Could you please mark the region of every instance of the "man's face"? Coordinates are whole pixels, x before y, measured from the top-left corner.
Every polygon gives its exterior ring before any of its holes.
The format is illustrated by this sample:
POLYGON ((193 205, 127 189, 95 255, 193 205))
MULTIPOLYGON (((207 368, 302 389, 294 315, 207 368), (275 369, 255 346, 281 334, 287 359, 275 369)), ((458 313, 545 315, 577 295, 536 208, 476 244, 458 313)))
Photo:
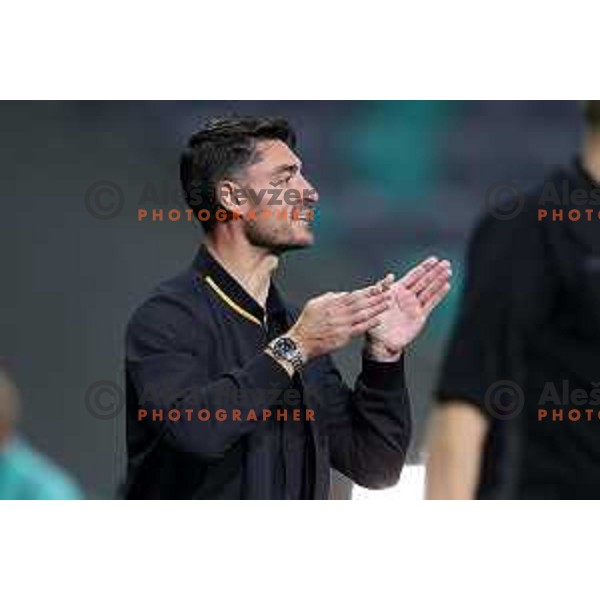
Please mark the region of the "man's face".
POLYGON ((244 229, 248 239, 253 245, 268 248, 278 253, 291 249, 307 247, 313 244, 314 238, 312 227, 318 195, 310 183, 302 174, 302 165, 298 157, 284 142, 278 140, 260 141, 257 146, 257 160, 245 168, 243 178, 243 187, 245 191, 245 205, 255 213, 255 220, 247 212, 244 216, 244 229), (252 190, 255 194, 249 194, 247 190, 252 190))

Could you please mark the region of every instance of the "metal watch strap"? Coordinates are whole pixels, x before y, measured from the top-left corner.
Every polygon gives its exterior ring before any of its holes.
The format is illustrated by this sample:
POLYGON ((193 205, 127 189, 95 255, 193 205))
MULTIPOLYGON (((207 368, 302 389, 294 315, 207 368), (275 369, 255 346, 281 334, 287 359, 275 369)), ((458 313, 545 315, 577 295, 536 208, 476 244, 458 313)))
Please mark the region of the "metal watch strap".
POLYGON ((291 364, 295 371, 299 370, 303 367, 304 363, 302 355, 295 342, 290 338, 286 336, 282 336, 269 343, 269 347, 276 357, 285 360, 291 364), (282 340, 293 343, 294 349, 292 352, 284 352, 278 347, 278 343, 282 340))

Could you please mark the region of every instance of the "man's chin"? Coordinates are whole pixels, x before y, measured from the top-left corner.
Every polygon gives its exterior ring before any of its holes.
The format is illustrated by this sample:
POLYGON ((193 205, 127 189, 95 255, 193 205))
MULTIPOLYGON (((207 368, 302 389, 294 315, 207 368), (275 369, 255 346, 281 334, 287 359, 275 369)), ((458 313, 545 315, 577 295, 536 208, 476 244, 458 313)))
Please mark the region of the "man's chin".
POLYGON ((311 231, 310 235, 304 236, 300 238, 291 239, 284 242, 275 243, 271 245, 271 249, 274 253, 279 254, 290 251, 309 248, 314 245, 315 239, 311 231))

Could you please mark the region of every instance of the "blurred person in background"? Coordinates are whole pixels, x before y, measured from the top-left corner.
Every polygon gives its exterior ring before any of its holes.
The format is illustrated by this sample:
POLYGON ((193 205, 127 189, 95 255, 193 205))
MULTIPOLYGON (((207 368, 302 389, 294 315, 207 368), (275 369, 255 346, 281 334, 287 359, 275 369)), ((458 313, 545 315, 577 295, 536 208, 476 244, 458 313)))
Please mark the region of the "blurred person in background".
POLYGON ((426 496, 430 499, 480 499, 513 498, 534 499, 600 498, 600 175, 600 101, 585 102, 586 129, 580 154, 570 164, 552 174, 537 191, 523 198, 522 210, 512 218, 497 218, 497 214, 485 214, 473 232, 468 249, 462 303, 441 373, 428 434, 426 496), (580 218, 569 219, 567 213, 573 209, 580 210, 580 218), (562 209, 561 218, 552 211, 562 209))
POLYGON ((48 459, 29 445, 17 432, 17 425, 20 408, 20 395, 16 385, 6 370, 0 366, 0 500, 59 500, 82 499, 82 493, 72 478, 48 459))

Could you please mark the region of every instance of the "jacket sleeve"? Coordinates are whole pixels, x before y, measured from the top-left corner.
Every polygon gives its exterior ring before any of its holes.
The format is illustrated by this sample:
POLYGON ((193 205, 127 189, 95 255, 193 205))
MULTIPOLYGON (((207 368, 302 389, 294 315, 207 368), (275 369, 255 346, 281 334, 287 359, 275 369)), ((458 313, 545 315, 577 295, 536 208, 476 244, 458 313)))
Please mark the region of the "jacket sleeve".
POLYGON ((412 418, 409 399, 405 383, 403 356, 397 363, 380 363, 364 358, 362 370, 353 390, 345 384, 332 359, 328 356, 324 358, 325 377, 324 406, 327 423, 332 466, 361 486, 373 489, 380 489, 394 485, 399 479, 411 438, 412 418))
POLYGON ((136 312, 128 326, 126 342, 126 365, 128 388, 127 402, 138 406, 128 406, 128 414, 157 437, 163 436, 178 450, 199 454, 208 459, 219 459, 227 449, 255 428, 261 426, 261 411, 272 406, 283 391, 291 386, 291 379, 284 369, 271 357, 261 352, 241 367, 225 371, 216 376, 210 376, 211 349, 218 343, 211 328, 174 301, 160 298, 149 301, 136 312), (258 419, 249 421, 245 418, 250 408, 257 412, 258 419), (233 409, 241 409, 241 421, 232 420, 233 409), (215 412, 224 408, 227 419, 217 420, 215 412), (202 410, 209 411, 210 419, 200 420, 197 415, 202 410), (169 410, 177 409, 180 418, 176 420, 168 417, 169 410), (146 410, 145 418, 139 419, 138 409, 146 410))

